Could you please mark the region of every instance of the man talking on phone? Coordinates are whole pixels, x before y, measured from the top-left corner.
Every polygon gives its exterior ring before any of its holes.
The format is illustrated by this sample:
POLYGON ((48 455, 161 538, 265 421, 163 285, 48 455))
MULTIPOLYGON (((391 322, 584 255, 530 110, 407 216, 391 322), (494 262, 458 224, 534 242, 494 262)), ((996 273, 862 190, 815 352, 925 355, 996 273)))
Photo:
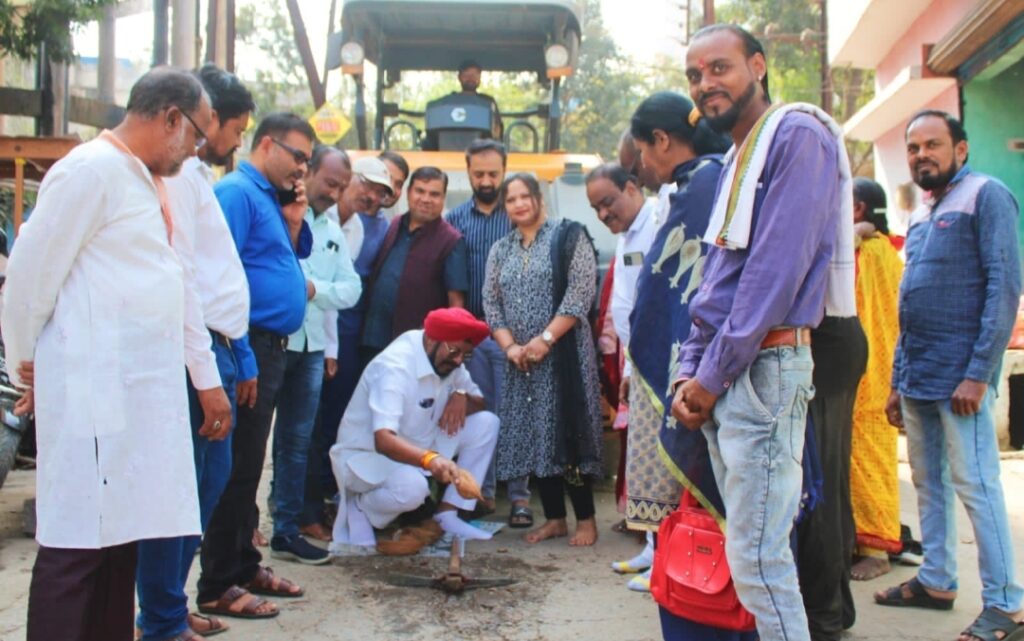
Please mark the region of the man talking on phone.
POLYGON ((250 158, 214 187, 246 273, 251 299, 248 336, 238 348, 238 414, 232 444, 233 469, 206 531, 201 554, 202 571, 198 584, 198 606, 202 613, 265 619, 279 614, 275 605, 253 595, 293 597, 302 595, 301 587, 283 578, 275 578, 269 569, 260 565, 262 557, 251 540, 260 520, 256 500, 274 409, 283 381, 288 336, 301 328, 308 300, 313 297, 313 284, 306 279, 298 261, 310 256, 314 238, 304 218, 308 204, 303 183, 316 135, 305 119, 290 113, 271 113, 256 127, 250 158))

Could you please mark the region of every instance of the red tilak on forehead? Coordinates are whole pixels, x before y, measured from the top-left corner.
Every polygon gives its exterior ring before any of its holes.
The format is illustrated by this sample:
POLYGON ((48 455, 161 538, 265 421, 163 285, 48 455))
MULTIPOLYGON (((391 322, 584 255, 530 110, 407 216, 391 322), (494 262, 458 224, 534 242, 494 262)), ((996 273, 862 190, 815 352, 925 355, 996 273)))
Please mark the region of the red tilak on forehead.
POLYGON ((702 70, 704 70, 706 66, 704 58, 700 58, 698 61, 698 68, 702 70))

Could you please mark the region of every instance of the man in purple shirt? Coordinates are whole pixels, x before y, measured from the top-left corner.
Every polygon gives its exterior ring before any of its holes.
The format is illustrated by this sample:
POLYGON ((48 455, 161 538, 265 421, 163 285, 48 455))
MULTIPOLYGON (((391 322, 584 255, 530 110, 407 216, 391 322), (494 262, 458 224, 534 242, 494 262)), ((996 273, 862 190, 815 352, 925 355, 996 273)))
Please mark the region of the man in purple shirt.
MULTIPOLYGON (((719 242, 708 253, 702 284, 688 305, 694 326, 680 354, 679 383, 672 406, 672 415, 689 429, 704 429, 716 478, 727 510, 726 549, 739 599, 755 617, 762 641, 807 641, 810 637, 789 540, 800 500, 807 403, 813 394, 810 330, 822 321, 839 216, 841 179, 836 139, 815 116, 795 110, 783 114, 772 139, 757 141, 769 145, 753 198, 747 247, 735 250, 719 242)), ((766 78, 766 61, 760 44, 748 32, 731 25, 713 25, 695 34, 687 54, 686 71, 693 101, 714 128, 731 133, 738 154, 729 154, 745 170, 743 148, 748 136, 758 135, 771 107, 766 78)), ((722 188, 717 198, 730 198, 730 189, 722 188)))

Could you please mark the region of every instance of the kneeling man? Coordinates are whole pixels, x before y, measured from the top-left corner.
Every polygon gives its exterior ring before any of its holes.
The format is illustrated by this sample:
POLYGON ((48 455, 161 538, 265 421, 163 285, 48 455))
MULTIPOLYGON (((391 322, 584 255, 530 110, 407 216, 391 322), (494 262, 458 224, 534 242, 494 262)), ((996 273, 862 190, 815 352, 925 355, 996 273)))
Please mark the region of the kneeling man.
POLYGON ((485 411, 483 398, 463 364, 471 357, 473 348, 490 334, 487 326, 462 308, 432 310, 424 320, 424 329, 405 332, 374 358, 364 371, 341 422, 336 443, 330 451, 332 466, 340 491, 339 512, 334 526, 332 552, 344 545, 375 546, 374 528, 383 528, 401 514, 420 507, 429 494, 427 475, 448 486, 434 519, 446 531, 465 539, 488 539, 491 535, 458 518, 457 509, 474 510, 476 500, 459 497, 455 481, 460 466, 478 479, 484 478, 496 446, 499 422, 495 414, 485 411))

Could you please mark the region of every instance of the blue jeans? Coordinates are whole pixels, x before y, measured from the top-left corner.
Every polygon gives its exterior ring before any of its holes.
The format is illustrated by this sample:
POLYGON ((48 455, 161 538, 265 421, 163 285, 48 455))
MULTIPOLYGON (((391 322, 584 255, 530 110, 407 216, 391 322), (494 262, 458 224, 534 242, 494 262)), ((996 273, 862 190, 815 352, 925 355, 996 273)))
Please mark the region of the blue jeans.
POLYGON ((952 412, 950 400, 921 401, 903 397, 902 405, 912 477, 918 497, 924 561, 918 572, 918 580, 930 589, 957 591, 957 542, 954 505, 954 491, 964 505, 973 526, 977 544, 983 606, 1010 612, 1020 609, 1024 590, 1014 579, 1013 547, 1000 479, 1000 462, 992 413, 993 395, 990 390, 984 398, 979 412, 971 416, 957 416, 952 412))
MULTIPOLYGON (((506 355, 492 338, 487 338, 474 349, 474 357, 466 366, 474 382, 480 389, 485 401, 485 406, 488 411, 497 414, 501 402, 505 371, 506 355)), ((507 481, 509 501, 529 501, 531 496, 528 485, 529 477, 525 476, 507 481)), ((496 493, 496 476, 495 459, 493 457, 481 489, 483 497, 494 498, 496 493)))
POLYGON ((718 400, 713 412, 713 419, 703 427, 715 476, 726 510, 726 552, 738 596, 745 607, 755 616, 761 641, 809 641, 810 637, 794 559, 790 544, 790 536, 798 509, 803 480, 802 459, 806 426, 807 403, 813 395, 811 348, 800 346, 771 348, 760 351, 753 364, 741 374, 718 400))
POLYGON ((319 403, 324 367, 324 351, 310 352, 287 351, 284 380, 278 396, 273 442, 273 460, 274 472, 271 496, 274 507, 274 536, 292 536, 298 534, 304 507, 306 473, 311 441, 319 403))
MULTIPOLYGON (((179 634, 187 628, 188 602, 184 589, 201 537, 191 536, 144 540, 139 542, 137 573, 137 588, 140 612, 137 618, 137 626, 143 631, 143 641, 165 639, 179 634)), ((232 461, 231 452, 231 436, 221 441, 212 441, 198 434, 204 418, 196 391, 189 380, 187 385, 199 499, 201 524, 204 530, 230 475, 232 461)), ((234 418, 237 370, 233 352, 224 344, 215 340, 212 347, 224 389, 231 403, 234 418)))

